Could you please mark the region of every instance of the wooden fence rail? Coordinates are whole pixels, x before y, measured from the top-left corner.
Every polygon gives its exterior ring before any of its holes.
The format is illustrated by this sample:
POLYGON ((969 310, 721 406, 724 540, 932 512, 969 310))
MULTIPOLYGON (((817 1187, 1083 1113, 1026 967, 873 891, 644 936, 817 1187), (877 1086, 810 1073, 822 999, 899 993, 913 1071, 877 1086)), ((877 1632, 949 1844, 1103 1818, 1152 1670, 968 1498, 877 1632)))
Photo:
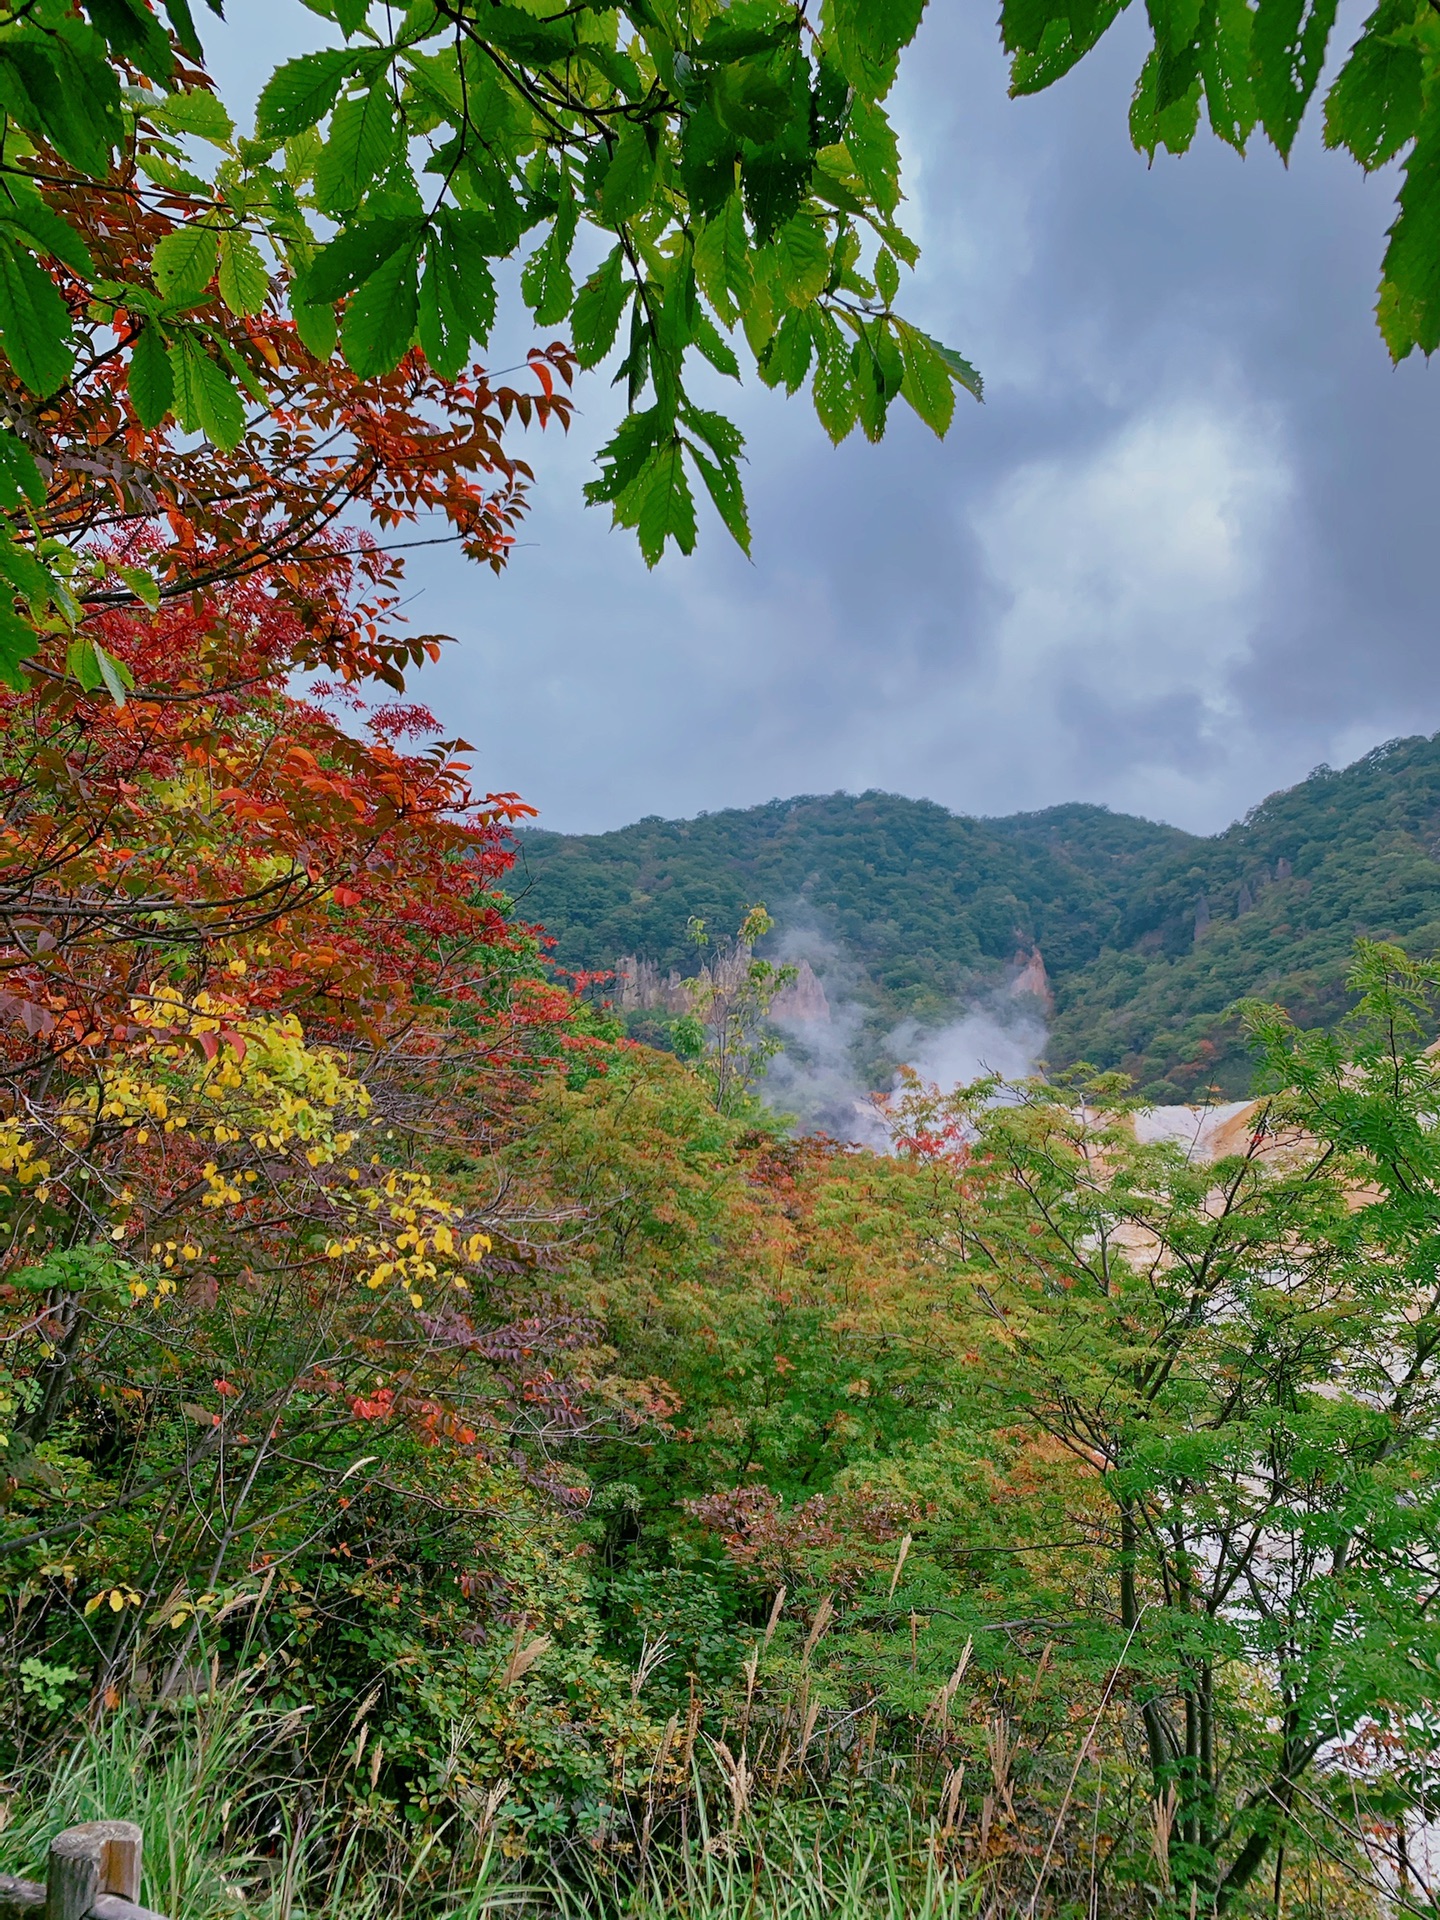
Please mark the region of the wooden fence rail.
POLYGON ((143 1838, 141 1828, 130 1821, 106 1820, 77 1825, 60 1833, 50 1842, 46 1884, 0 1874, 0 1920, 71 1920, 163 1920, 139 1904, 143 1838))

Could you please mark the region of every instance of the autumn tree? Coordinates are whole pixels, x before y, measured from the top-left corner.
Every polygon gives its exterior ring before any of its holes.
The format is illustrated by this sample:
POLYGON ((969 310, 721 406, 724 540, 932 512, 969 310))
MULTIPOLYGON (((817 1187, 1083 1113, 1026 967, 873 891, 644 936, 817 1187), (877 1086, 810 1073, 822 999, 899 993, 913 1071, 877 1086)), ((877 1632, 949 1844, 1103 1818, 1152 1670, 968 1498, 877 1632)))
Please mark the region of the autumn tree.
MULTIPOLYGON (((671 539, 687 552, 695 541, 694 474, 741 545, 748 543, 737 429, 689 397, 685 372, 696 355, 737 376, 736 325, 762 379, 793 392, 812 374, 816 406, 831 436, 882 433, 888 404, 901 393, 939 433, 949 427, 956 381, 979 391, 973 371, 895 312, 901 267, 917 255, 898 225, 899 152, 883 106, 920 7, 832 0, 818 27, 780 0, 671 18, 648 4, 596 13, 421 4, 402 16, 356 3, 325 10, 342 40, 285 63, 262 91, 254 134, 241 136, 205 71, 196 23, 185 0, 172 0, 165 25, 141 0, 111 0, 80 13, 59 0, 28 1, 1 20, 0 99, 5 117, 0 179, 0 334, 8 361, 8 432, 0 442, 5 574, 23 610, 6 613, 4 661, 12 679, 42 629, 78 625, 73 579, 101 495, 124 512, 165 513, 176 485, 252 547, 277 486, 299 491, 298 540, 341 512, 377 469, 356 382, 388 382, 392 410, 405 392, 412 438, 427 405, 454 406, 470 425, 442 448, 459 488, 390 489, 407 514, 437 506, 483 558, 502 549, 517 469, 499 458, 488 389, 463 383, 497 316, 493 262, 524 252, 521 292, 539 328, 567 327, 581 365, 598 365, 625 329, 628 414, 588 492, 636 532, 652 565, 671 539), (205 485, 205 454, 152 489, 146 441, 172 421, 227 453, 262 435, 280 467, 256 503, 205 485), (582 229, 610 250, 577 287, 582 229), (498 470, 503 484, 488 503, 459 475, 498 470), (398 371, 418 349, 436 385, 398 371), (349 377, 326 371, 339 349, 349 377)), ((500 405, 553 407, 552 357, 537 362, 543 393, 500 405)))
MULTIPOLYGON (((534 1552, 576 1498, 573 1466, 553 1460, 580 1432, 650 1419, 648 1390, 618 1380, 592 1396, 585 1357, 598 1338, 591 1316, 540 1307, 505 1186, 482 1171, 528 1087, 547 1069, 603 1052, 503 894, 515 797, 474 794, 453 745, 432 745, 434 718, 412 705, 347 715, 343 687, 297 700, 286 683, 306 630, 300 609, 255 573, 146 612, 92 611, 86 629, 136 691, 124 701, 42 674, 0 697, 5 973, 0 1014, 0 1591, 9 1609, 6 1738, 18 1739, 44 1702, 164 1702, 196 1661, 299 1636, 330 1565, 359 1564, 326 1598, 327 1617, 347 1623, 324 1666, 337 1693, 402 1654, 447 1661, 468 1693, 509 1686, 485 1622, 533 1618, 524 1646, 547 1645, 546 1620, 581 1604, 574 1576, 534 1552), (396 1586, 410 1596, 402 1621, 385 1624, 396 1586), (147 695, 161 677, 188 697, 147 695)), ((607 1773, 602 1722, 625 1698, 582 1640, 529 1680, 533 1732, 581 1668, 600 1717, 566 1764, 573 1791, 607 1773)), ((441 1757, 444 1713, 411 1706, 393 1728, 389 1778, 418 1793, 441 1757)), ((346 605, 351 554, 340 544, 323 585, 346 605)))

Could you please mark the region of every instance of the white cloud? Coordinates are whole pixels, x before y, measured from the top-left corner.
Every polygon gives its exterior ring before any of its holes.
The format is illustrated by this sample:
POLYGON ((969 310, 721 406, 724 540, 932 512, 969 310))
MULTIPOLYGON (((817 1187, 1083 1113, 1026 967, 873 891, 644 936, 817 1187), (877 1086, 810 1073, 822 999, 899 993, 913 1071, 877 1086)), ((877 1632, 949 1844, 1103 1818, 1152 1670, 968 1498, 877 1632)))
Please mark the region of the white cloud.
POLYGON ((1012 770, 1002 785, 1052 785, 1056 761, 1075 765, 1077 789, 1173 818, 1202 809, 1210 770, 1177 764, 1184 750, 1228 764, 1239 717, 1229 679, 1250 655, 1273 536, 1292 489, 1289 466, 1275 422, 1252 410, 1182 400, 1123 423, 1109 438, 1076 454, 1031 460, 1014 469, 968 517, 999 603, 956 714, 965 744, 989 757, 998 741, 1012 770), (1107 726, 1126 750, 1111 756, 1109 777, 1080 779, 1081 769, 1103 761, 1107 726))

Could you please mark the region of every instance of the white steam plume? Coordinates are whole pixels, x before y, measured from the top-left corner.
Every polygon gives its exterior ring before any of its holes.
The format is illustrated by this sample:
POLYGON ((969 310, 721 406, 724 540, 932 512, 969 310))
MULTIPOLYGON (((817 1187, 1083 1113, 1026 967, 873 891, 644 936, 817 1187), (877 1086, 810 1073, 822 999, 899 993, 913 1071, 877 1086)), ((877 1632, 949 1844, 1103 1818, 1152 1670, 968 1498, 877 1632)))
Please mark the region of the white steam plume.
POLYGON ((888 1131, 866 1088, 855 1072, 852 1048, 864 1019, 864 1009, 853 996, 855 969, 839 948, 818 929, 803 924, 790 926, 780 941, 779 959, 786 964, 807 960, 822 984, 829 1006, 828 1019, 775 1020, 786 1040, 786 1050, 772 1060, 761 1091, 768 1105, 795 1116, 801 1132, 826 1134, 835 1139, 885 1152, 889 1145, 888 1131))
POLYGON ((941 1028, 926 1032, 915 1021, 904 1022, 887 1037, 887 1046, 900 1061, 912 1067, 925 1082, 937 1085, 945 1092, 993 1072, 1006 1080, 1021 1080, 1035 1071, 1044 1054, 1049 1036, 1040 1001, 1034 995, 1014 995, 1008 987, 998 987, 975 999, 958 1017, 941 1028))
MULTIPOLYGON (((857 970, 835 943, 813 926, 791 926, 779 944, 782 962, 808 960, 822 984, 830 1007, 829 1019, 776 1022, 786 1039, 786 1050, 772 1061, 761 1092, 770 1106, 795 1116, 802 1132, 818 1132, 880 1152, 889 1151, 889 1132, 870 1092, 855 1071, 852 1047, 864 1019, 864 1006, 853 996, 857 970)), ((935 1029, 907 1019, 886 1035, 885 1047, 897 1066, 911 1066, 925 1081, 946 1091, 993 1072, 1010 1081, 1035 1073, 1047 1046, 1046 1004, 1037 994, 1021 990, 1023 977, 976 995, 954 1019, 935 1029)))

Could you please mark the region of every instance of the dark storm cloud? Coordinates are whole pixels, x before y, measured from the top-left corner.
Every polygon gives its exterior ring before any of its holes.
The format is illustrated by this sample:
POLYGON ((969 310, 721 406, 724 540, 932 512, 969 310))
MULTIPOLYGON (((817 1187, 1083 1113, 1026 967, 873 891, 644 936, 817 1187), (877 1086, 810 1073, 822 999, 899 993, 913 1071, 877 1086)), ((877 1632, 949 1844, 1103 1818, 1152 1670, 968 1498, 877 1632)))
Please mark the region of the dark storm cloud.
MULTIPOLYGON (((745 563, 706 514, 700 553, 647 574, 629 540, 579 504, 579 489, 616 405, 601 377, 587 378, 571 443, 535 439, 536 506, 502 582, 442 554, 415 556, 413 618, 462 642, 416 689, 477 746, 487 785, 521 789, 556 827, 588 828, 807 791, 879 785, 984 812, 1086 797, 1209 828, 1325 758, 1338 763, 1390 734, 1440 726, 1440 674, 1431 573, 1437 384, 1421 364, 1390 369, 1369 312, 1394 183, 1365 179, 1307 126, 1288 174, 1267 150, 1243 163, 1203 135, 1192 155, 1146 167, 1125 138, 1126 105, 1141 53, 1138 19, 1050 95, 1010 102, 990 10, 933 0, 898 103, 911 182, 910 223, 926 250, 906 308, 983 367, 987 405, 962 405, 943 446, 900 407, 885 445, 830 449, 804 402, 726 389, 748 436, 755 564, 745 563)), ((515 320, 495 358, 518 358, 529 338, 515 320)))

